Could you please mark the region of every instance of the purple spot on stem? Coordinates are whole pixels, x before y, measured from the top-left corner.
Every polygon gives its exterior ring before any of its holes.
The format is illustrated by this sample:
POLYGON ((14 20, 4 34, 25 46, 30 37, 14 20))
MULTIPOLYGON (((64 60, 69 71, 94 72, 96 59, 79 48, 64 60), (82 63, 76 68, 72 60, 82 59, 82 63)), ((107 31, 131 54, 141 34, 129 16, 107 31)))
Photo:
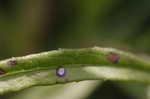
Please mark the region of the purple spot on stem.
POLYGON ((10 60, 9 62, 8 60, 8 65, 11 65, 12 66, 17 64, 17 61, 15 60, 10 60))
POLYGON ((0 75, 3 74, 4 74, 6 73, 7 72, 2 69, 0 69, 0 75))
POLYGON ((65 75, 66 71, 64 67, 61 66, 57 68, 56 71, 56 75, 60 77, 66 76, 65 75))

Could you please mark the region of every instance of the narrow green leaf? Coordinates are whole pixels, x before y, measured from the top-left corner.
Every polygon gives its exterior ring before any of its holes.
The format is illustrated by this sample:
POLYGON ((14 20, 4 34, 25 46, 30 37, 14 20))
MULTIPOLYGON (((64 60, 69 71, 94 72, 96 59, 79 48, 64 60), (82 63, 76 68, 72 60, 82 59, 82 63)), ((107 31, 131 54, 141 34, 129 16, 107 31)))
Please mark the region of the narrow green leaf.
POLYGON ((6 60, 0 61, 0 94, 1 94, 13 91, 18 91, 22 89, 34 86, 43 85, 51 85, 60 83, 64 83, 76 81, 89 80, 109 80, 128 81, 132 81, 146 83, 150 84, 150 62, 137 57, 129 53, 120 51, 115 49, 94 47, 95 48, 75 49, 61 49, 53 51, 45 52, 43 53, 30 55, 22 57, 15 57, 6 60))

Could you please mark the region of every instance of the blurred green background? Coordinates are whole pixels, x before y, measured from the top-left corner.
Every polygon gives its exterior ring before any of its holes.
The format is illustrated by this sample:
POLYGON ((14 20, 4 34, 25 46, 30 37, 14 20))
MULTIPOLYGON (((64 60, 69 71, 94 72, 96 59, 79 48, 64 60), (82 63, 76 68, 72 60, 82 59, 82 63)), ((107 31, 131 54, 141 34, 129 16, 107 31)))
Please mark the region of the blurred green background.
MULTIPOLYGON (((121 50, 133 52, 139 54, 144 57, 147 57, 150 53, 150 0, 0 0, 0 59, 3 59, 15 56, 19 56, 51 50, 61 48, 80 48, 97 46, 106 47, 111 47, 121 49, 121 50)), ((118 82, 104 81, 106 82, 98 81, 84 81, 77 83, 71 83, 63 85, 30 88, 19 92, 16 92, 0 96, 0 99, 150 99, 150 89, 147 85, 136 83, 128 83, 118 82)))

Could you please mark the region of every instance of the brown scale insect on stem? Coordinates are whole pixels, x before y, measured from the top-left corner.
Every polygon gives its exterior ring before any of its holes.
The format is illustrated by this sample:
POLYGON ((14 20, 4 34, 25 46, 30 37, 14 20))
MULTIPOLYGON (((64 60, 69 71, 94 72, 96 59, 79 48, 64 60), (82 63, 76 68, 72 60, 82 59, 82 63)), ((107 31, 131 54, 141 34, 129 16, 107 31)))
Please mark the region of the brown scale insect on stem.
POLYGON ((107 59, 112 62, 114 63, 118 63, 120 58, 119 54, 112 52, 111 52, 107 54, 107 59))

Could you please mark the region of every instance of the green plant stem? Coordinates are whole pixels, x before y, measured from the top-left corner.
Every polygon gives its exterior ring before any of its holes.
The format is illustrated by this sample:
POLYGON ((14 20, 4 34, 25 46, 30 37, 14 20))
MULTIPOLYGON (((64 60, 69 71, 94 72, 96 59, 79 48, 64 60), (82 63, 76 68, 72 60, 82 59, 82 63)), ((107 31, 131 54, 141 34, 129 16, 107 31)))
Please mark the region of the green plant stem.
POLYGON ((30 55, 22 57, 14 57, 10 59, 5 60, 0 62, 0 68, 5 70, 9 73, 29 70, 34 69, 40 69, 48 67, 55 68, 59 66, 69 67, 66 65, 68 65, 71 67, 76 67, 77 65, 81 67, 84 66, 90 65, 101 66, 110 66, 130 68, 147 71, 150 72, 150 62, 139 58, 128 53, 123 52, 115 49, 105 48, 101 48, 95 47, 95 48, 77 49, 62 49, 46 52, 43 53, 30 55), (118 63, 114 63, 111 61, 107 59, 107 55, 109 55, 109 53, 116 53, 120 57, 118 61, 119 61, 118 63), (18 63, 14 66, 10 66, 8 63, 9 61, 13 61, 12 60, 17 62, 18 63))
POLYGON ((36 54, 20 57, 12 57, 14 58, 4 60, 0 62, 0 69, 4 70, 7 73, 0 75, 0 94, 13 91, 17 91, 26 88, 39 85, 48 85, 60 83, 65 83, 74 81, 91 80, 112 80, 129 81, 133 81, 145 83, 150 83, 150 62, 137 57, 129 53, 110 48, 105 48, 93 47, 95 48, 75 49, 62 49, 36 54), (64 67, 66 71, 65 75, 62 77, 57 76, 56 73, 57 68, 61 66, 64 67), (114 56, 112 60, 108 57, 115 54, 115 58, 117 55, 117 60, 114 61, 114 56), (15 66, 14 64, 10 64, 11 61, 15 61, 15 66))

